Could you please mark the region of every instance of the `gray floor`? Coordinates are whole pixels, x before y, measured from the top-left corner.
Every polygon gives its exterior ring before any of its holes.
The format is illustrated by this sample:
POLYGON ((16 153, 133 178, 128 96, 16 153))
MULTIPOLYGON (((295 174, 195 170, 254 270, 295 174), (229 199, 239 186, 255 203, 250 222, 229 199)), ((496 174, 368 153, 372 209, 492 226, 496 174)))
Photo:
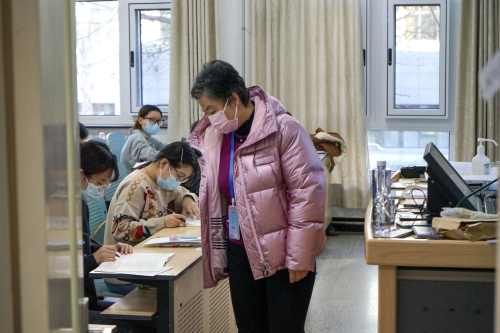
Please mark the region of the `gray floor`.
POLYGON ((364 254, 364 235, 340 235, 338 236, 328 236, 328 241, 325 250, 317 259, 317 276, 306 323, 306 333, 336 333, 377 333, 377 317, 378 287, 377 266, 370 266, 365 263, 364 254))

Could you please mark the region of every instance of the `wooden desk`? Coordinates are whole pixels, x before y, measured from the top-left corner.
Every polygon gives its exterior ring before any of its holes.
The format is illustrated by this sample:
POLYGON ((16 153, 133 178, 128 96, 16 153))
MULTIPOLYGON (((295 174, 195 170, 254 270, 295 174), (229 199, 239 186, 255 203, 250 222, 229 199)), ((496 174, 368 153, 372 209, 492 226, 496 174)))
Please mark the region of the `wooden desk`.
POLYGON ((105 325, 89 324, 89 329, 100 329, 102 333, 114 333, 116 330, 116 326, 114 325, 105 325))
POLYGON ((370 203, 365 216, 365 253, 366 263, 372 265, 379 265, 378 281, 379 285, 378 332, 383 333, 393 333, 397 331, 398 297, 398 281, 405 279, 415 281, 463 281, 464 276, 473 274, 480 282, 491 282, 495 275, 491 270, 495 268, 495 256, 496 246, 483 242, 460 241, 450 240, 434 240, 416 239, 412 236, 401 239, 394 239, 374 238, 371 227, 372 221, 372 207, 370 203), (411 267, 421 267, 421 269, 411 269, 411 267))
MULTIPOLYGON (((158 333, 191 332, 210 332, 214 331, 229 332, 237 332, 230 296, 228 278, 221 282, 217 287, 209 289, 203 289, 202 252, 194 247, 169 248, 165 247, 142 247, 146 240, 134 246, 134 253, 176 253, 165 265, 174 268, 155 277, 138 276, 123 274, 113 274, 91 273, 90 276, 94 278, 114 278, 154 287, 156 291, 142 290, 137 290, 102 312, 102 317, 128 319, 136 319, 148 320, 152 318, 158 333), (151 300, 149 305, 142 308, 137 308, 137 304, 141 303, 145 304, 151 300)), ((165 228, 151 237, 184 236, 201 236, 201 228, 194 227, 165 228)))

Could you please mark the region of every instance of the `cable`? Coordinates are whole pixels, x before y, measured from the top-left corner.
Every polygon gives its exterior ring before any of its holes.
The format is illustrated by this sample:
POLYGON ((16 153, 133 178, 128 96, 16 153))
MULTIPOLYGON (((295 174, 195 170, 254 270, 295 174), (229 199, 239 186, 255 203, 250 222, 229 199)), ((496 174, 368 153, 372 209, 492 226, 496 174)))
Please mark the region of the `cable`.
POLYGON ((479 192, 484 189, 488 187, 499 180, 498 179, 497 177, 496 179, 490 182, 476 190, 467 195, 459 201, 457 205, 454 207, 456 208, 465 200, 469 198, 478 192, 479 192))

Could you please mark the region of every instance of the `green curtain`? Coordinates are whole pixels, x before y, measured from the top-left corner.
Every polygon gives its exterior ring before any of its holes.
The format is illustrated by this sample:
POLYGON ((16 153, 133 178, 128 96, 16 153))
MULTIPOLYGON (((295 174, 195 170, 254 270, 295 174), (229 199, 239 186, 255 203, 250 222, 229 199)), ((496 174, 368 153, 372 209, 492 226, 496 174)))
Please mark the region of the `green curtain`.
MULTIPOLYGON (((460 161, 471 161, 476 154, 477 138, 493 139, 500 143, 500 99, 498 92, 488 103, 482 99, 478 84, 478 73, 500 47, 500 2, 496 0, 468 0, 461 1, 457 85, 455 148, 455 160, 460 161)), ((486 146, 486 154, 493 161, 499 160, 500 156, 496 147, 489 142, 486 146)))

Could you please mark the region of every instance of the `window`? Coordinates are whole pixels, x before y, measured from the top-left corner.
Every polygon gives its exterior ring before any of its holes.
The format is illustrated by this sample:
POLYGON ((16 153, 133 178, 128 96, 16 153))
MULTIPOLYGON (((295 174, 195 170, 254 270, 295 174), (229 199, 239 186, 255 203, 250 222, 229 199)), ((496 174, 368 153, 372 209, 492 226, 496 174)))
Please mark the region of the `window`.
POLYGON ((119 105, 120 97, 119 60, 118 9, 118 2, 112 1, 85 1, 75 3, 76 27, 77 89, 78 115, 89 116, 115 116, 121 114, 119 105))
POLYGON ((138 112, 143 105, 150 104, 160 106, 169 106, 170 72, 170 27, 171 17, 170 4, 162 4, 130 4, 129 9, 130 35, 130 66, 131 88, 131 112, 138 112))
POLYGON ((399 170, 402 166, 417 165, 427 165, 423 158, 425 147, 431 140, 437 146, 445 158, 449 159, 450 155, 450 132, 422 131, 368 131, 368 142, 370 169, 374 169, 378 160, 385 160, 389 169, 394 170, 399 170))
POLYGON ((445 98, 446 94, 446 0, 431 1, 431 3, 419 4, 415 1, 389 0, 388 7, 388 116, 446 116, 445 98))

